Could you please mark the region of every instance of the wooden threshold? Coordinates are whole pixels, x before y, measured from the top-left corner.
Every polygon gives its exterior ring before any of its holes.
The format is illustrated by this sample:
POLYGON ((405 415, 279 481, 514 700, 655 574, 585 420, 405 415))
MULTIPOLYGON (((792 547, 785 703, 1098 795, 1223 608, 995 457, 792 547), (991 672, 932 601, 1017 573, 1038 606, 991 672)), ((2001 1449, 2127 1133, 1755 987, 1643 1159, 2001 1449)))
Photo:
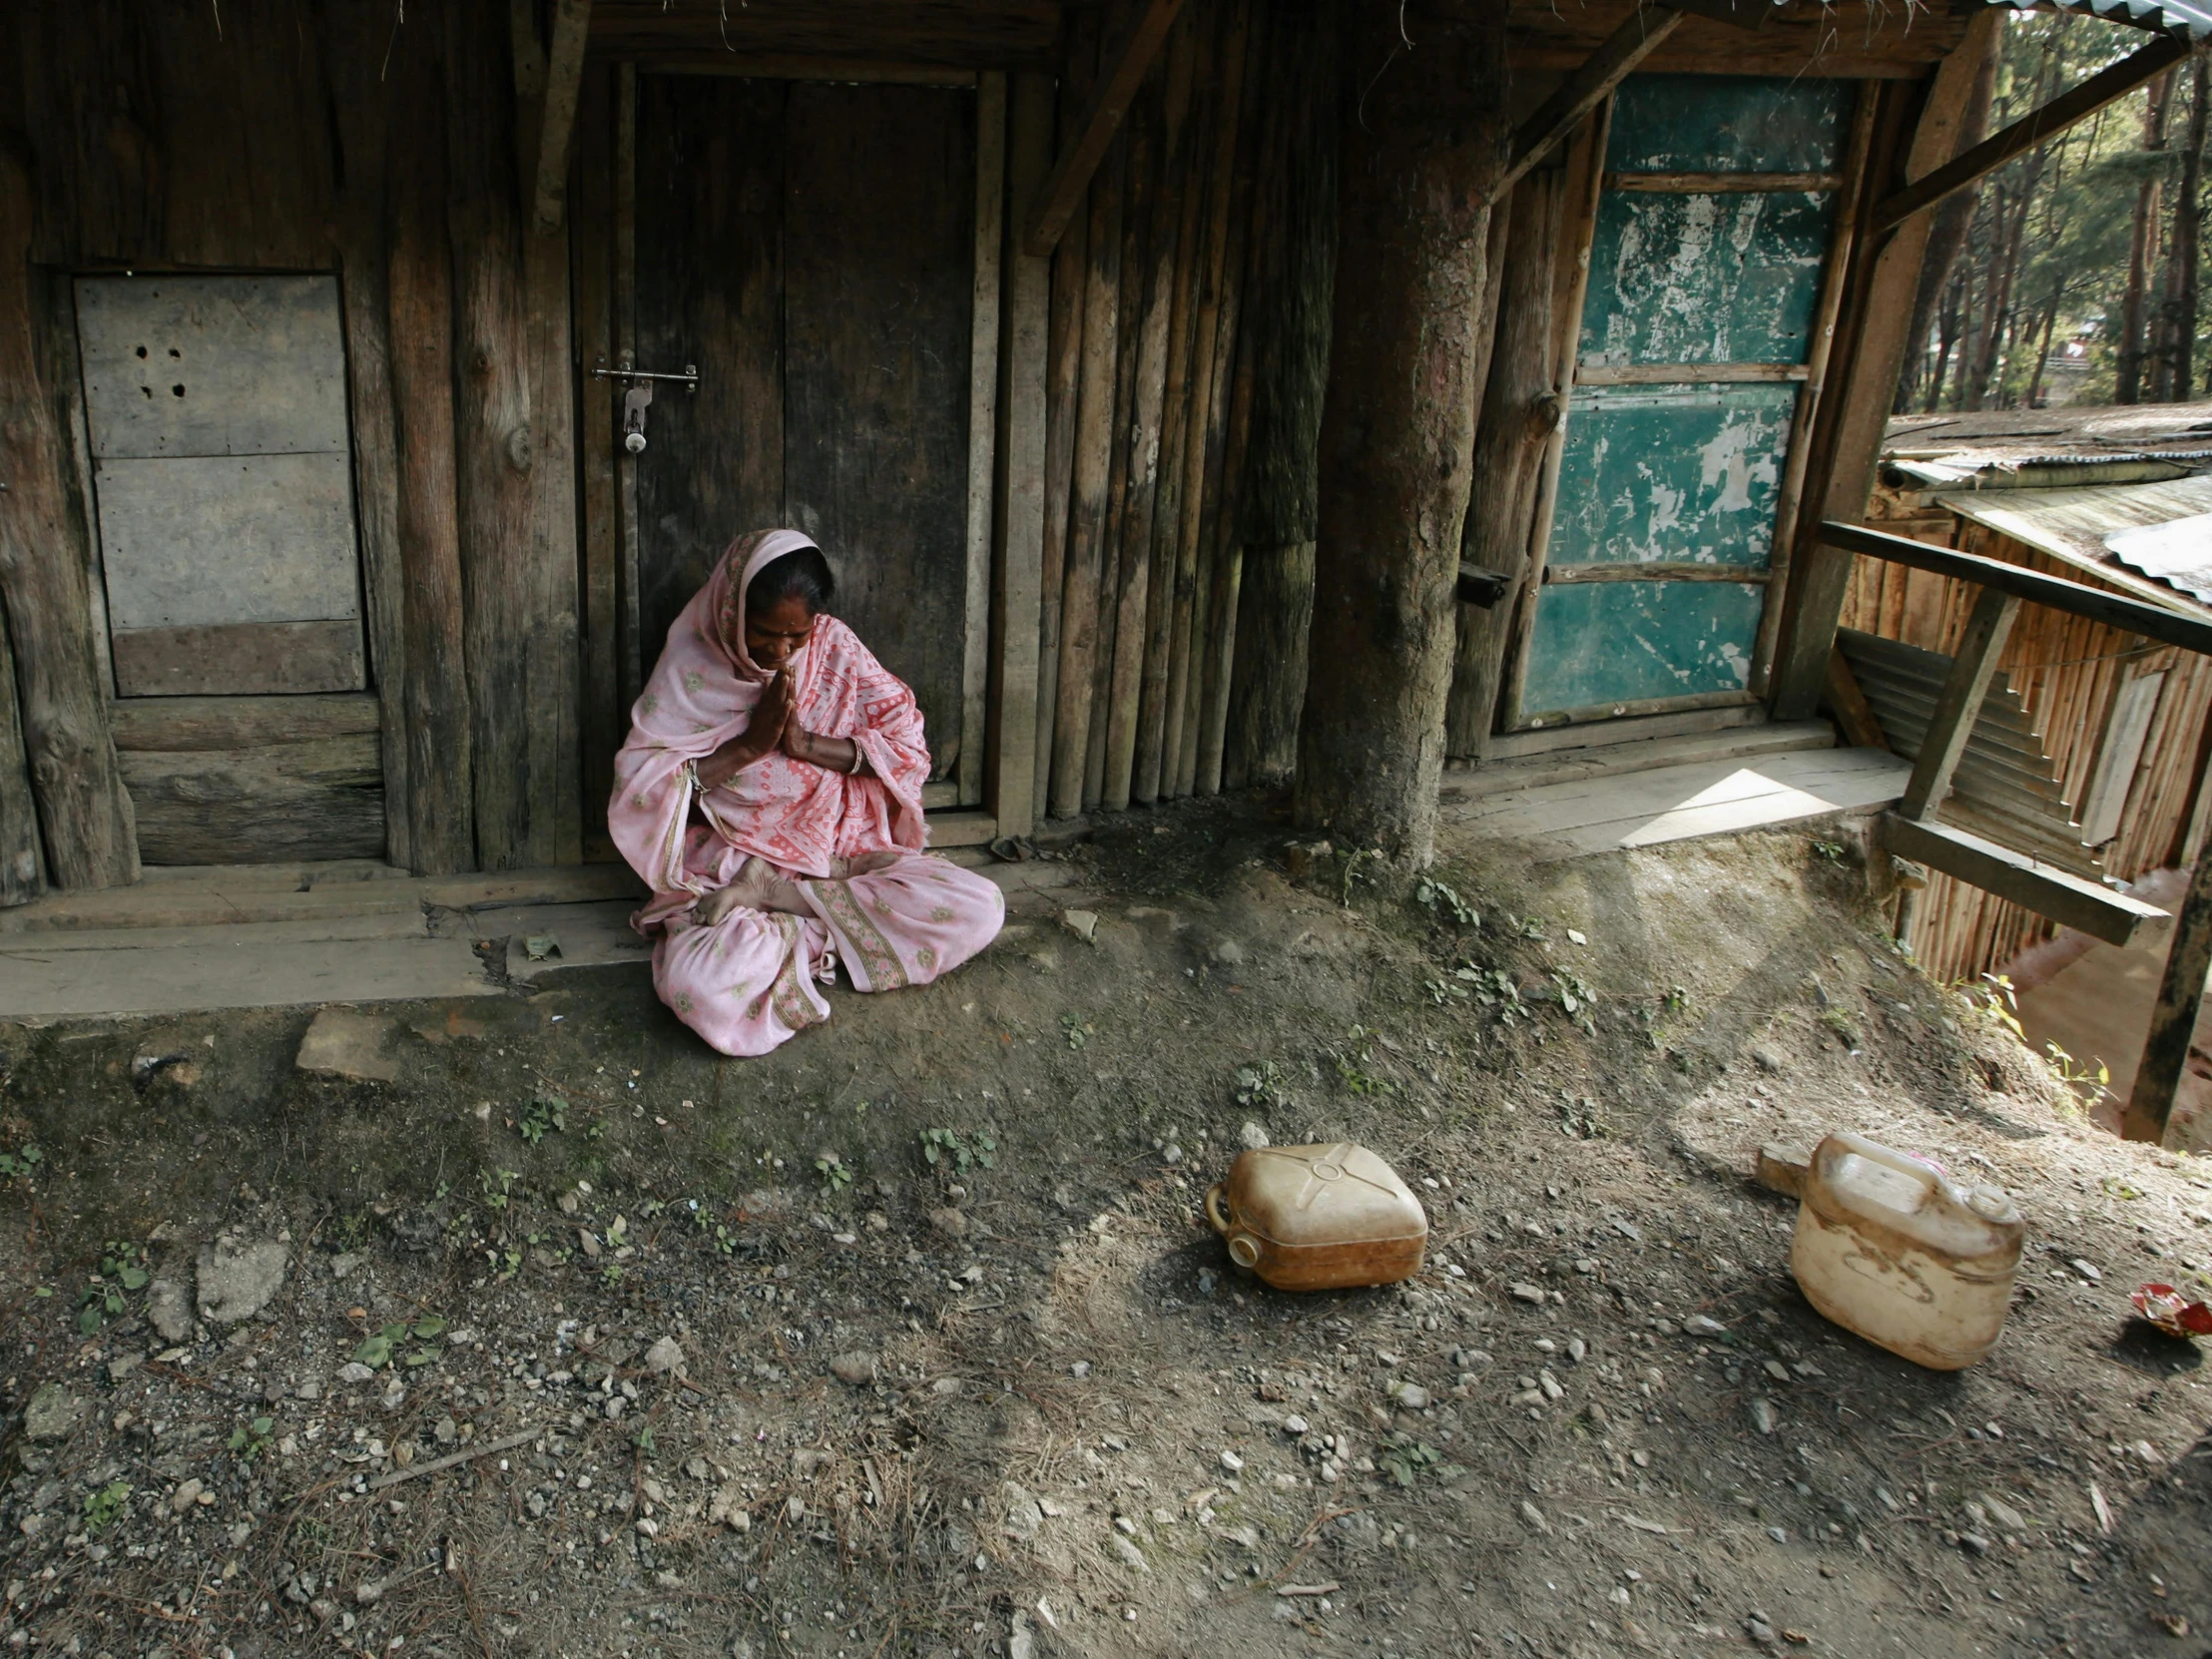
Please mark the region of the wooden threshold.
POLYGON ((1533 789, 1565 782, 1619 776, 1685 765, 1750 759, 1836 748, 1836 733, 1825 721, 1780 724, 1760 723, 1729 729, 1686 733, 1499 759, 1495 754, 1480 766, 1447 775, 1442 799, 1449 804, 1508 791, 1533 789))
POLYGON ((1503 734, 1493 737, 1489 753, 1493 762, 1563 750, 1629 744, 1693 733, 1717 732, 1765 724, 1768 717, 1762 705, 1750 704, 1725 708, 1705 709, 1616 720, 1602 720, 1503 734))
POLYGON ((1948 825, 1917 821, 1894 812, 1884 815, 1883 828, 1889 850, 1897 856, 1926 864, 2064 925, 2122 947, 2170 926, 2171 914, 2134 898, 1948 825))

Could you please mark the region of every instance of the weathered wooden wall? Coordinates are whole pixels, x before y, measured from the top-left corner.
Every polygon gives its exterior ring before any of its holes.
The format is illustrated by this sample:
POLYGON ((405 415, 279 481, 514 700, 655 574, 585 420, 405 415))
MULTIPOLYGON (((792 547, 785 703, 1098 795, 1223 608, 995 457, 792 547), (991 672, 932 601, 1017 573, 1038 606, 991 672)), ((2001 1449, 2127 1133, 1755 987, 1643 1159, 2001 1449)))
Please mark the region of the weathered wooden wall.
MULTIPOLYGON (((2101 848, 2104 873, 2128 881, 2159 868, 2190 865, 2203 844, 2205 804, 2197 798, 2198 760, 2212 703, 2212 661, 2095 623, 2027 605, 2014 624, 1998 665, 2024 704, 2078 822, 2107 741, 2114 705, 2130 682, 2160 676, 2115 833, 2101 848)), ((1979 888, 1933 870, 1914 911, 1912 943, 1918 959, 1940 983, 1968 979, 1995 969, 2055 929, 2045 918, 1979 888)), ((1841 625, 1947 654, 1954 649, 1974 597, 1958 582, 1882 561, 1860 559, 1855 565, 1841 625)), ((1948 545, 2093 586, 2117 586, 1986 527, 1953 519, 1948 545)))
MULTIPOLYGON (((97 554, 83 503, 82 415, 67 273, 333 273, 342 286, 352 469, 376 734, 354 733, 344 770, 351 815, 331 853, 374 851, 428 870, 556 862, 579 854, 574 485, 565 235, 529 229, 520 181, 532 168, 544 56, 532 40, 510 50, 510 6, 474 0, 409 17, 339 1, 234 0, 218 9, 180 0, 39 0, 10 8, 0 27, 0 324, 44 346, 44 377, 0 365, 0 398, 36 404, 37 419, 10 418, 9 474, 36 481, 2 512, 0 573, 18 652, 32 769, 66 749, 77 778, 40 791, 48 865, 64 886, 131 880, 138 856, 123 775, 152 796, 148 762, 117 767, 97 554), (361 817, 367 796, 380 797, 375 849, 361 817)), ((296 790, 243 748, 225 773, 245 794, 235 841, 194 839, 195 852, 298 857, 313 849, 272 830, 296 790)), ((183 843, 149 825, 148 853, 183 843)))

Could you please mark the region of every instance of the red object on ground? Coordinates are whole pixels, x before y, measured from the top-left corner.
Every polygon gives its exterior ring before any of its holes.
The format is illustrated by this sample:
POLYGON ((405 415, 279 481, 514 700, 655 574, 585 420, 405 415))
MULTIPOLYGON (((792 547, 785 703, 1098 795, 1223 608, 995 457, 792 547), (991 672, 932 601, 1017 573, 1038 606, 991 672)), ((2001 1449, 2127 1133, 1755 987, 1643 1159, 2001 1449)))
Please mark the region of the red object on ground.
POLYGON ((2130 1299, 2139 1314, 2168 1335, 2183 1338, 2212 1335, 2212 1308, 2201 1302, 2190 1300, 2172 1286, 2160 1283, 2147 1283, 2133 1293, 2130 1299))

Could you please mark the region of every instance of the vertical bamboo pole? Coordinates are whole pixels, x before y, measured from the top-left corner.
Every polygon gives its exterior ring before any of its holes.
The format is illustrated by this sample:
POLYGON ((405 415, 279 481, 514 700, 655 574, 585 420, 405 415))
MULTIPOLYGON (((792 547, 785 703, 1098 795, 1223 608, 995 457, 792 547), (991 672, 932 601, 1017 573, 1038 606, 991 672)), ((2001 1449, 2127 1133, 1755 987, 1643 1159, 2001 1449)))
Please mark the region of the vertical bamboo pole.
POLYGON ((1184 477, 1183 458, 1191 415, 1194 313, 1203 252, 1201 238, 1208 195, 1203 167, 1216 99, 1198 94, 1201 87, 1211 91, 1218 18, 1216 6, 1193 6, 1182 14, 1191 65, 1184 100, 1187 107, 1175 168, 1181 199, 1167 348, 1167 366, 1155 500, 1150 535, 1146 638, 1139 706, 1132 800, 1149 805, 1172 790, 1172 774, 1168 771, 1168 709, 1184 477))
POLYGON ((1832 351, 1865 181, 1877 101, 1873 86, 1864 84, 1858 91, 1844 162, 1844 188, 1837 200, 1831 244, 1809 342, 1807 379, 1800 383, 1783 477, 1779 490, 1770 554, 1770 572, 1754 649, 1750 691, 1764 698, 1770 676, 1811 450, 1812 433, 1832 351))
POLYGON ((1149 86, 1134 104, 1121 136, 1128 166, 1118 306, 1121 320, 1114 385, 1113 446, 1109 462, 1107 529, 1101 567, 1097 657, 1094 665, 1090 727, 1084 777, 1085 809, 1099 808, 1105 798, 1109 766, 1114 672, 1120 647, 1120 623, 1128 580, 1128 507, 1136 424, 1138 371, 1141 358, 1148 246, 1156 170, 1158 97, 1149 86))
POLYGON ((1558 481, 1570 414, 1568 405, 1575 373, 1579 332, 1590 276, 1591 247, 1600 200, 1604 161, 1612 110, 1610 95, 1593 112, 1570 147, 1566 170, 1567 200, 1561 218, 1561 246, 1556 269, 1563 279, 1563 292, 1553 317, 1553 389, 1558 417, 1547 443, 1530 534, 1525 576, 1518 603, 1499 728, 1505 731, 1518 724, 1532 638, 1555 514, 1558 481))
MULTIPOLYGON (((615 127, 613 146, 613 331, 617 366, 635 366, 637 332, 636 279, 636 218, 638 85, 635 63, 617 65, 615 127)), ((619 548, 620 664, 624 721, 644 686, 641 604, 641 530, 639 522, 637 458, 625 452, 617 456, 619 548)))
POLYGON ((1078 386, 1072 445, 1072 458, 1049 802, 1053 817, 1068 818, 1082 811, 1098 636, 1098 605, 1111 460, 1115 367, 1118 359, 1119 301, 1126 145, 1117 144, 1100 168, 1090 192, 1078 386))
MULTIPOLYGON (((1047 364, 1046 509, 1041 586, 1035 800, 1040 811, 1048 810, 1060 681, 1060 643, 1070 521, 1090 216, 1087 210, 1074 216, 1053 255, 1047 364)), ((1059 98, 1057 154, 1073 143, 1095 71, 1096 13, 1079 15, 1059 98)), ((1017 217, 1029 205, 1016 202, 1017 217)))
MULTIPOLYGON (((1213 422, 1217 435, 1209 440, 1207 511, 1200 530, 1202 551, 1213 565, 1206 584, 1209 626, 1194 765, 1194 793, 1209 796, 1220 793, 1236 643, 1236 625, 1241 587, 1241 549, 1237 543, 1237 494, 1249 429, 1253 371, 1248 352, 1239 349, 1243 306, 1253 246, 1257 243, 1255 179, 1265 139, 1266 97, 1246 98, 1237 148, 1230 246, 1225 250, 1222 312, 1216 341, 1213 422)), ((1278 32, 1256 11, 1247 48, 1246 86, 1257 87, 1278 32)))

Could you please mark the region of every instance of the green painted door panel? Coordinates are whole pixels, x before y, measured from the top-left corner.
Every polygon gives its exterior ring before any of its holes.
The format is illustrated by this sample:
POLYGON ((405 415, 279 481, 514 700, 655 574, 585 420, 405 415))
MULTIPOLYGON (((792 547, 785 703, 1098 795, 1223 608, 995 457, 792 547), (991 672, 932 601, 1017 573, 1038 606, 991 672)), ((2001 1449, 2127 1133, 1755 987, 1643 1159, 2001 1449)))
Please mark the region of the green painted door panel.
POLYGON ((1548 584, 1539 593, 1528 678, 1521 698, 1526 720, 1570 712, 1601 713, 1612 705, 1740 691, 1747 685, 1764 592, 1762 586, 1724 582, 1630 582, 1548 584))
POLYGON ((1570 407, 1549 559, 1551 565, 1690 561, 1764 568, 1769 562, 1776 502, 1796 396, 1794 383, 1621 389, 1580 393, 1570 407))
POLYGON ((1578 346, 1583 364, 1802 362, 1806 358, 1833 214, 1833 196, 1823 192, 1681 195, 1608 192, 1601 198, 1591 255, 1592 279, 1578 346))
POLYGON ((1831 172, 1839 165, 1852 86, 1843 80, 1683 75, 1630 76, 1615 95, 1606 166, 1614 172, 1831 172))

